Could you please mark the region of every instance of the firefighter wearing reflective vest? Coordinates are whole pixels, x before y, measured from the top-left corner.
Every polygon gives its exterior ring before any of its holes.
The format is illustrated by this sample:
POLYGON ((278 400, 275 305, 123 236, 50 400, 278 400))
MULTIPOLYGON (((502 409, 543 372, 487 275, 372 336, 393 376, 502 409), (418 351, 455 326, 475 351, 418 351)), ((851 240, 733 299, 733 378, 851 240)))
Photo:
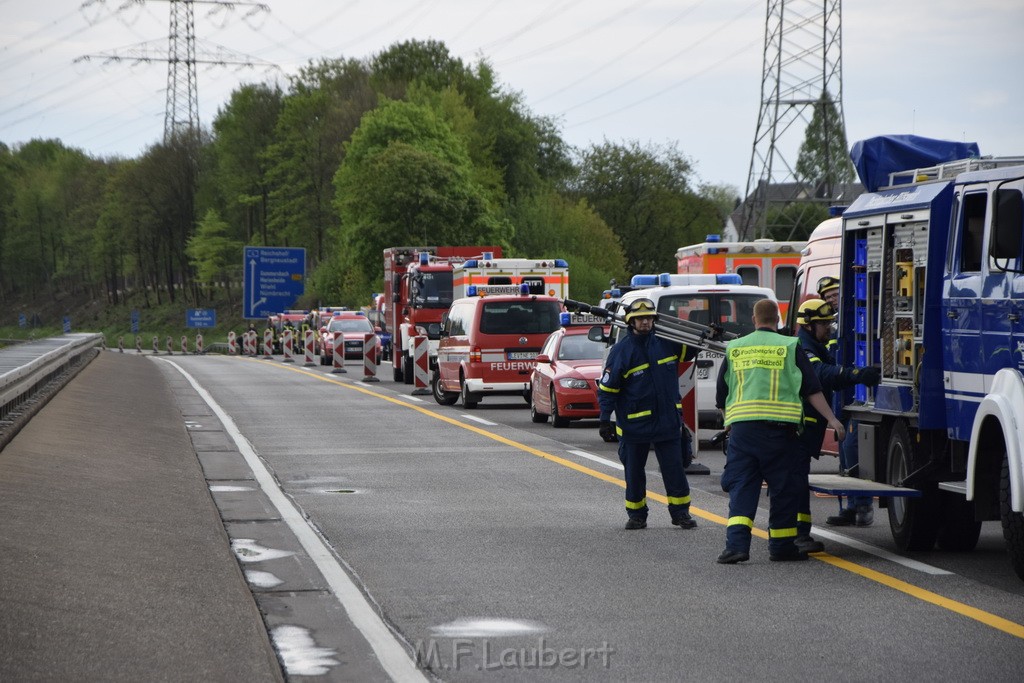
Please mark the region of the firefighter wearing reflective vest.
POLYGON ((696 354, 696 350, 655 336, 653 332, 657 313, 653 301, 641 297, 627 306, 624 318, 627 325, 625 333, 610 351, 598 389, 600 409, 600 435, 607 441, 619 440, 619 457, 623 465, 626 485, 625 504, 628 518, 625 528, 631 530, 646 528, 648 514, 645 467, 650 449, 653 445, 660 467, 668 501, 668 509, 673 524, 685 529, 696 528, 696 523, 689 513, 690 493, 681 451, 681 401, 678 378, 679 360, 691 360, 696 354), (614 427, 610 419, 614 412, 616 419, 614 427))
POLYGON ((722 565, 748 561, 753 525, 763 481, 767 482, 770 499, 769 526, 769 556, 772 561, 806 560, 808 555, 796 546, 796 521, 800 491, 795 489, 792 476, 795 460, 804 456, 797 435, 803 419, 803 400, 810 402, 842 439, 843 427, 832 413, 806 355, 799 351, 797 338, 778 334, 779 312, 775 301, 765 299, 755 303, 753 315, 754 332, 729 342, 718 380, 717 406, 724 411, 725 425, 729 432, 727 459, 721 480, 722 489, 729 493, 729 516, 726 532, 726 547, 717 559, 722 565))
MULTIPOLYGON (((795 319, 799 327, 797 337, 800 347, 809 360, 822 389, 826 401, 831 405, 834 391, 851 387, 857 384, 876 386, 880 379, 880 370, 876 367, 857 368, 838 366, 827 344, 833 340, 832 325, 835 316, 833 306, 821 299, 808 299, 800 305, 795 319)), ((827 427, 825 418, 812 406, 804 403, 804 428, 800 438, 804 452, 804 457, 799 458, 794 469, 795 485, 801 490, 797 519, 797 535, 795 542, 800 549, 806 552, 816 552, 824 550, 823 544, 810 536, 812 522, 808 481, 811 458, 818 458, 827 427)))

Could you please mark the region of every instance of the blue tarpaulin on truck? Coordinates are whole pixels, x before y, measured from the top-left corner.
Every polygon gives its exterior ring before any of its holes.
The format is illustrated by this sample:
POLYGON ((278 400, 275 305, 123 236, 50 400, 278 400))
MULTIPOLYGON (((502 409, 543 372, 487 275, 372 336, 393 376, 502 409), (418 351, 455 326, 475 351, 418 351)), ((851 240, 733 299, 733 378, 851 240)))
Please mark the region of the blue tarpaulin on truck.
POLYGON ((852 147, 850 155, 863 184, 869 192, 875 192, 881 187, 888 186, 890 173, 928 167, 956 160, 981 157, 977 143, 958 142, 933 139, 912 135, 887 135, 856 142, 852 147))

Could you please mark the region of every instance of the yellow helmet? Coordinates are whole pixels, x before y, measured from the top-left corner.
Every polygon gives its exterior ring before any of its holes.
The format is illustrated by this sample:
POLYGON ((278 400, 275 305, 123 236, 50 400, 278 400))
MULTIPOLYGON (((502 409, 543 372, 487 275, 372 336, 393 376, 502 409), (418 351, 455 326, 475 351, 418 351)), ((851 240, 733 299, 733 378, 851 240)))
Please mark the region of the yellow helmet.
POLYGON ((831 322, 835 316, 833 309, 829 304, 821 299, 808 299, 799 305, 796 320, 798 325, 806 325, 818 321, 831 322))
POLYGON ((639 317, 657 316, 656 308, 653 301, 648 298, 640 298, 635 300, 628 305, 624 319, 627 323, 633 319, 639 317))
POLYGON ((840 281, 838 278, 831 276, 826 276, 819 279, 817 285, 817 292, 819 296, 823 298, 826 293, 831 291, 840 287, 840 281))

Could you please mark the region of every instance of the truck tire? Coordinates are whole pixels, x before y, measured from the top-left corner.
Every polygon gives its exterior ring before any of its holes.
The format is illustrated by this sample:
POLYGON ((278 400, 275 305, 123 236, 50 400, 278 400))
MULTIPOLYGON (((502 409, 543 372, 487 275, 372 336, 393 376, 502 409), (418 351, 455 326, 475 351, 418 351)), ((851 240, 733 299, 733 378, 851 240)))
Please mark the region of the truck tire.
POLYGON ((476 409, 480 399, 478 394, 469 391, 464 378, 460 376, 460 383, 461 389, 460 394, 464 409, 476 409))
POLYGON ((414 376, 413 359, 411 355, 403 352, 402 362, 403 372, 403 382, 410 385, 414 383, 414 376))
MULTIPOLYGON (((892 535, 898 549, 902 551, 917 551, 933 549, 939 529, 938 491, 933 483, 922 490, 922 496, 918 498, 902 497, 891 497, 888 506, 888 513, 892 535)), ((892 429, 887 452, 887 465, 888 483, 901 486, 907 475, 916 470, 915 453, 908 426, 904 420, 897 420, 892 429)))
POLYGON ((974 508, 974 502, 966 500, 965 496, 949 491, 939 491, 939 502, 942 518, 942 526, 939 532, 937 541, 939 548, 946 551, 957 552, 968 552, 974 550, 979 539, 982 522, 975 521, 974 508))
POLYGON ((562 428, 569 426, 570 421, 566 418, 563 417, 558 414, 557 401, 554 390, 552 387, 550 398, 551 404, 551 418, 553 427, 562 428))
POLYGON ((1001 470, 999 498, 1001 521, 1005 543, 1015 572, 1020 579, 1024 580, 1024 513, 1014 512, 1011 506, 1011 488, 1009 472, 1008 456, 1004 451, 1001 470))
POLYGON ((432 375, 431 386, 431 390, 436 402, 441 405, 448 406, 455 404, 459 397, 459 393, 444 391, 441 387, 439 373, 436 369, 432 375))

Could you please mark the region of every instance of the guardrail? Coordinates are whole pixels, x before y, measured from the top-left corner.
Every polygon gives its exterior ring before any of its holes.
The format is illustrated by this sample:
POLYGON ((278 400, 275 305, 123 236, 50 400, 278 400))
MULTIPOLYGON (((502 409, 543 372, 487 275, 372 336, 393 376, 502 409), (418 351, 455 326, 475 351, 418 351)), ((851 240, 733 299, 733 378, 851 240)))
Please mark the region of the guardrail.
POLYGON ((78 362, 84 354, 102 342, 102 334, 78 333, 18 344, 0 350, 0 420, 4 419, 28 400, 50 381, 78 362))

